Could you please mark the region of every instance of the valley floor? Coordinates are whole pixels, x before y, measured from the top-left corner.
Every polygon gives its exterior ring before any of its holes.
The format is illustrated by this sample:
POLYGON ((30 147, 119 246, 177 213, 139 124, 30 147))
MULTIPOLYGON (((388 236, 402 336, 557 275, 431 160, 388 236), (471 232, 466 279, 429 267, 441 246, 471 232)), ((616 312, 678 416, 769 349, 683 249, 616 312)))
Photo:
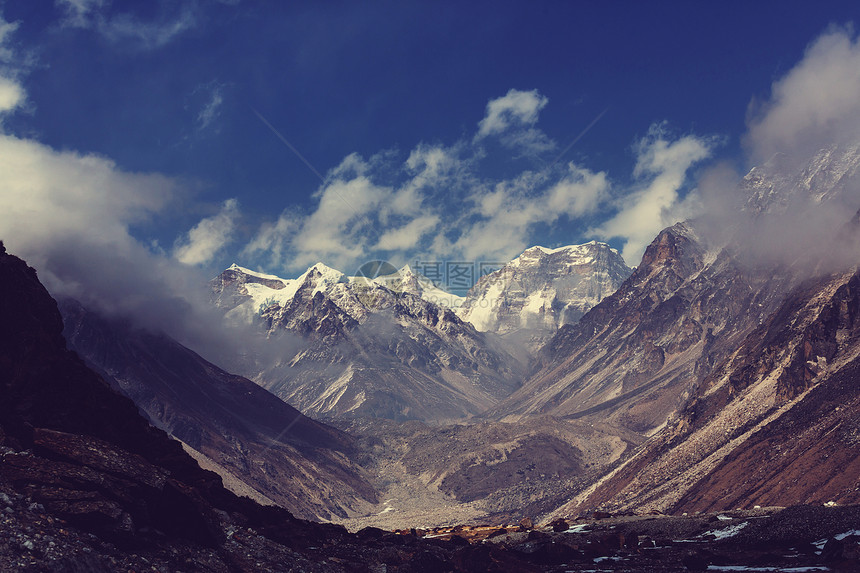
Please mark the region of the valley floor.
POLYGON ((512 423, 480 421, 444 426, 430 426, 417 422, 402 423, 380 420, 327 421, 358 438, 360 453, 357 460, 378 492, 380 502, 361 513, 351 512, 348 517, 332 519, 353 531, 369 526, 387 529, 429 528, 467 523, 485 523, 495 525, 518 522, 525 517, 538 521, 593 482, 612 465, 626 458, 644 438, 631 432, 597 423, 561 420, 550 417, 535 417, 512 423))
POLYGON ((536 527, 451 527, 442 529, 387 532, 370 528, 336 542, 322 538, 313 546, 288 548, 244 526, 223 522, 226 540, 218 547, 207 547, 155 535, 132 546, 122 546, 82 531, 48 514, 43 507, 0 483, 0 571, 66 572, 189 571, 351 572, 355 571, 464 572, 607 572, 752 571, 763 572, 860 571, 860 506, 840 507, 803 506, 680 516, 594 516, 567 522, 562 520, 536 527))

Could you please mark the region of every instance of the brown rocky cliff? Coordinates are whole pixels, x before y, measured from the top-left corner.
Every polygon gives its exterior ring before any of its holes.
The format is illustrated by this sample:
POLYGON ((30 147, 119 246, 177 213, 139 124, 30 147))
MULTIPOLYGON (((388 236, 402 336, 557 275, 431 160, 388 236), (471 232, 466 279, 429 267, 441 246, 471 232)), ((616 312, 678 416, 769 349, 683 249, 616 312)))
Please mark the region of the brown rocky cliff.
POLYGON ((789 293, 781 306, 739 346, 733 354, 700 383, 675 424, 664 431, 581 502, 579 507, 604 507, 671 512, 714 511, 743 507, 833 502, 844 504, 860 502, 856 479, 860 454, 860 389, 856 382, 860 366, 857 359, 860 336, 857 318, 860 307, 860 275, 849 273, 811 280, 789 293))

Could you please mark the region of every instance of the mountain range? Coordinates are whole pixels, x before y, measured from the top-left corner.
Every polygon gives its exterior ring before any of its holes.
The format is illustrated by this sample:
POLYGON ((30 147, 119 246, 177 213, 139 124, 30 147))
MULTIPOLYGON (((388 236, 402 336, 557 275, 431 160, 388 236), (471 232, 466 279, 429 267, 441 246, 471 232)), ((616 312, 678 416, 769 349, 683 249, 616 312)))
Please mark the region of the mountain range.
MULTIPOLYGON (((223 371, 164 334, 142 330, 121 317, 103 317, 67 299, 61 302, 66 339, 87 365, 65 349, 56 311, 31 272, 5 253, 7 313, 29 336, 3 335, 4 368, 14 376, 4 385, 3 436, 15 453, 4 477, 22 485, 34 469, 19 453, 29 447, 54 462, 73 458, 92 470, 110 472, 108 460, 86 462, 80 434, 142 457, 152 467, 142 507, 129 505, 116 492, 87 498, 61 492, 69 478, 46 478, 28 491, 62 514, 120 537, 145 522, 163 531, 163 497, 215 496, 223 508, 238 502, 221 486, 308 518, 346 523, 349 527, 453 524, 462 520, 515 521, 524 518, 569 518, 588 511, 674 514, 805 503, 860 504, 856 478, 860 446, 860 328, 858 175, 860 146, 829 146, 804 161, 779 155, 752 171, 738 184, 739 207, 733 216, 707 215, 662 229, 633 270, 607 245, 595 242, 553 249, 534 247, 482 279, 460 300, 410 268, 351 278, 320 263, 291 280, 233 265, 210 282, 212 304, 230 321, 260 334, 236 368, 247 378, 223 371), (135 408, 219 476, 200 470, 174 441, 148 426, 135 408), (94 398, 64 398, 72 379, 94 398), (166 488, 160 467, 181 481, 166 488), (771 233, 792 222, 779 241, 771 233), (20 302, 21 284, 30 299, 20 302)), ((203 520, 217 538, 212 519, 190 511, 185 520, 203 520)), ((241 508, 257 516, 257 504, 241 508)))
POLYGON ((561 324, 576 321, 582 313, 611 292, 630 272, 618 253, 601 243, 593 243, 556 249, 532 248, 499 270, 482 278, 463 300, 449 294, 407 266, 395 272, 375 277, 349 277, 320 263, 295 279, 284 279, 233 265, 212 281, 212 300, 230 319, 258 325, 272 345, 297 343, 302 347, 273 361, 256 360, 243 373, 305 413, 326 418, 367 417, 401 420, 414 419, 436 424, 461 420, 488 410, 516 389, 524 377, 528 357, 521 344, 521 332, 528 332, 531 341, 549 338, 561 324))

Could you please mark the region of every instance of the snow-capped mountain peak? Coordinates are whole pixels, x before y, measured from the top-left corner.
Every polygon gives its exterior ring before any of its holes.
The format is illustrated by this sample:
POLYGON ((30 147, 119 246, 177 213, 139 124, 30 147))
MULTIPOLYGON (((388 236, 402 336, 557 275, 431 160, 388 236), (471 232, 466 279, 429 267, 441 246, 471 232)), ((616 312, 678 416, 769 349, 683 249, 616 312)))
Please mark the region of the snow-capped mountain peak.
POLYGON ((831 145, 817 151, 810 159, 798 160, 781 153, 776 154, 761 166, 753 167, 742 181, 741 188, 749 195, 743 209, 754 214, 783 211, 792 201, 799 199, 810 200, 815 203, 821 203, 836 197, 852 193, 856 189, 857 179, 860 174, 860 142, 851 144, 831 145))
POLYGON ((378 277, 373 281, 399 293, 409 293, 441 307, 455 309, 461 306, 465 298, 448 292, 438 286, 429 278, 413 269, 410 265, 406 264, 396 272, 388 275, 378 277))
POLYGON ((500 269, 480 279, 470 291, 458 313, 461 319, 471 322, 478 330, 507 334, 523 329, 552 332, 563 324, 576 322, 584 313, 618 288, 631 272, 618 252, 604 243, 592 241, 581 245, 572 245, 555 248, 533 246, 500 269))

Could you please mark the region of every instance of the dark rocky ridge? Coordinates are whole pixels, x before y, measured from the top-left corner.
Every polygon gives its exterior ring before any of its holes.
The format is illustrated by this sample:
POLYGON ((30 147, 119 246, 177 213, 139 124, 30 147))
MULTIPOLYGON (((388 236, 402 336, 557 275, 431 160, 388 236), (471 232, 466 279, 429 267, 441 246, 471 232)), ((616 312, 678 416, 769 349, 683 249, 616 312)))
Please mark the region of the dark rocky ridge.
MULTIPOLYGON (((35 271, 18 258, 7 254, 0 248, 0 325, 0 421, 4 450, 0 474, 16 488, 24 488, 32 498, 71 523, 104 535, 133 539, 149 529, 215 546, 223 541, 216 512, 241 512, 256 519, 261 526, 299 523, 287 511, 261 507, 224 489, 217 474, 201 469, 183 450, 181 445, 143 419, 132 401, 113 390, 66 347, 62 334, 63 323, 55 302, 39 282, 35 271)), ((314 531, 309 523, 304 529, 307 534, 314 531)))
POLYGON ((334 514, 344 517, 355 507, 377 502, 375 493, 360 468, 350 461, 356 455, 355 440, 346 434, 306 417, 290 406, 249 380, 225 372, 165 335, 135 329, 120 319, 108 320, 87 311, 74 301, 65 300, 59 305, 65 321, 65 334, 71 347, 107 380, 137 404, 153 423, 208 457, 230 473, 226 479, 240 480, 274 502, 303 518, 328 520, 334 514))

